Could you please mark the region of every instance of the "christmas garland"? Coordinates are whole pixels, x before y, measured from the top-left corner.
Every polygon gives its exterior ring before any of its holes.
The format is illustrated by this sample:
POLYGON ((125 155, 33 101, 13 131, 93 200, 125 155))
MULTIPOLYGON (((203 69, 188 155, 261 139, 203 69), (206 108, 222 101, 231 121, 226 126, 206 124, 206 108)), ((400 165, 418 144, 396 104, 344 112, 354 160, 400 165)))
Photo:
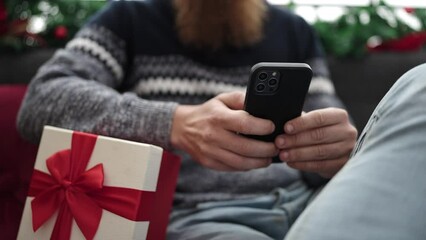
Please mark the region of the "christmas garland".
POLYGON ((62 47, 74 35, 87 19, 105 4, 106 0, 93 0, 89 1, 85 0, 24 0, 0 0, 0 52, 20 52, 32 49, 47 47, 62 47), (30 28, 36 26, 43 28, 33 32, 30 28))
POLYGON ((379 1, 364 7, 348 7, 345 14, 333 22, 317 21, 314 26, 324 46, 326 52, 330 55, 338 57, 350 57, 355 58, 364 56, 371 52, 384 51, 413 51, 418 50, 424 47, 426 42, 426 9, 421 9, 405 8, 404 10, 420 23, 420 29, 414 29, 396 15, 395 9, 387 5, 383 1, 379 1))
MULTIPOLYGON (((361 57, 372 51, 407 51, 416 50, 423 47, 426 42, 426 9, 418 9, 406 8, 406 11, 419 21, 421 25, 420 30, 415 30, 397 17, 393 8, 389 7, 382 1, 376 1, 368 6, 362 7, 346 7, 346 14, 340 17, 337 21, 329 22, 319 20, 313 25, 318 33, 327 54, 338 57, 361 57)), ((62 47, 78 30, 90 16, 104 5, 107 0, 4 0, 0 1, 0 52, 17 52, 46 47, 62 47), (44 24, 43 29, 36 31, 30 31, 35 19, 42 20, 44 24)), ((295 3, 290 3, 287 7, 291 9, 295 7, 295 3)))

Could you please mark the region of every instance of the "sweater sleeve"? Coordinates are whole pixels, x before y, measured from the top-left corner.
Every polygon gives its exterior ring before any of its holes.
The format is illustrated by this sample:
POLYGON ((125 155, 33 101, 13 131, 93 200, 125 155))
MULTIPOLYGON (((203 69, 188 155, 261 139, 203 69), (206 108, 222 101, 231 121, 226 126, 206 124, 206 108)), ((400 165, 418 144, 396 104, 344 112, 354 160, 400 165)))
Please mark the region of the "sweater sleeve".
POLYGON ((128 67, 128 53, 131 33, 127 33, 131 28, 128 24, 123 3, 113 1, 91 19, 85 27, 80 30, 64 49, 58 50, 50 60, 41 67, 31 82, 18 114, 17 127, 23 137, 35 143, 39 142, 44 124, 59 127, 159 145, 167 149, 172 147, 169 138, 173 116, 177 103, 153 101, 142 99, 132 93, 123 93, 118 90, 126 83, 126 75, 125 71, 128 67))

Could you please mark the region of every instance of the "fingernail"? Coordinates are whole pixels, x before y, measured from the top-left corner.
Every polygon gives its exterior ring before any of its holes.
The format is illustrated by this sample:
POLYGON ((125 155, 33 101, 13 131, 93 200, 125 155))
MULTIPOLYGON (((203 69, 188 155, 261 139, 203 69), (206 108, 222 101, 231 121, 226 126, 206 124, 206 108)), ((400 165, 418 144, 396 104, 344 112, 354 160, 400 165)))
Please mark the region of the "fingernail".
POLYGON ((287 124, 285 127, 286 132, 289 133, 293 132, 294 128, 292 124, 287 124))
POLYGON ((278 138, 277 141, 278 147, 284 147, 285 143, 285 142, 284 138, 278 138))
POLYGON ((289 156, 289 153, 286 151, 284 151, 284 152, 280 154, 281 158, 281 160, 288 160, 289 156))
POLYGON ((273 123, 271 123, 271 131, 272 133, 275 129, 275 124, 273 123))

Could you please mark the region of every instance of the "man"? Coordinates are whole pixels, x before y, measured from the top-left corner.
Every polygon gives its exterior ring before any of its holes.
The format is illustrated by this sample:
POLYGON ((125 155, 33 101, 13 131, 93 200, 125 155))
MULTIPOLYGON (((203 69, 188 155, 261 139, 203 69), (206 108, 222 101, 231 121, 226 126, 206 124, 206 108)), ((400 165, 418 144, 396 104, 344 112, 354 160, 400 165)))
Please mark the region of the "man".
POLYGON ((288 11, 270 5, 262 0, 153 0, 149 1, 113 1, 90 21, 63 50, 59 50, 51 60, 41 68, 31 84, 19 114, 18 126, 23 136, 35 142, 39 140, 43 126, 47 124, 70 129, 155 144, 179 154, 183 158, 168 235, 169 239, 282 239, 293 222, 304 208, 318 186, 326 182, 319 175, 330 178, 345 164, 355 143, 356 132, 334 91, 333 85, 329 78, 322 50, 310 26, 301 18, 288 11), (311 65, 314 75, 305 106, 306 114, 282 126, 274 126, 271 121, 254 117, 243 111, 244 93, 251 65, 264 62, 306 62, 311 65), (250 139, 236 133, 264 135, 272 132, 275 127, 286 128, 287 135, 278 136, 274 144, 250 139), (271 164, 271 157, 278 154, 286 164, 271 164))

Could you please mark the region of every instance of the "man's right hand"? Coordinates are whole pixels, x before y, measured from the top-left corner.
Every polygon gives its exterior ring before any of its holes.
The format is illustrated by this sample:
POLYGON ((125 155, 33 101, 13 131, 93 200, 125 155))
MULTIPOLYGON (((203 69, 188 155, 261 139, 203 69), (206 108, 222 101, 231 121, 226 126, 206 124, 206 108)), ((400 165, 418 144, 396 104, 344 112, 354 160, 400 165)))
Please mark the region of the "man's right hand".
POLYGON ((272 133, 274 129, 274 125, 272 121, 267 120, 254 117, 243 110, 244 102, 244 93, 238 92, 232 92, 219 95, 200 105, 181 105, 177 107, 173 121, 171 136, 171 142, 174 147, 181 149, 187 152, 197 161, 202 165, 209 168, 222 171, 244 171, 268 166, 271 162, 272 157, 278 155, 278 150, 274 143, 269 143, 251 139, 237 133, 256 135, 264 135, 272 133))

